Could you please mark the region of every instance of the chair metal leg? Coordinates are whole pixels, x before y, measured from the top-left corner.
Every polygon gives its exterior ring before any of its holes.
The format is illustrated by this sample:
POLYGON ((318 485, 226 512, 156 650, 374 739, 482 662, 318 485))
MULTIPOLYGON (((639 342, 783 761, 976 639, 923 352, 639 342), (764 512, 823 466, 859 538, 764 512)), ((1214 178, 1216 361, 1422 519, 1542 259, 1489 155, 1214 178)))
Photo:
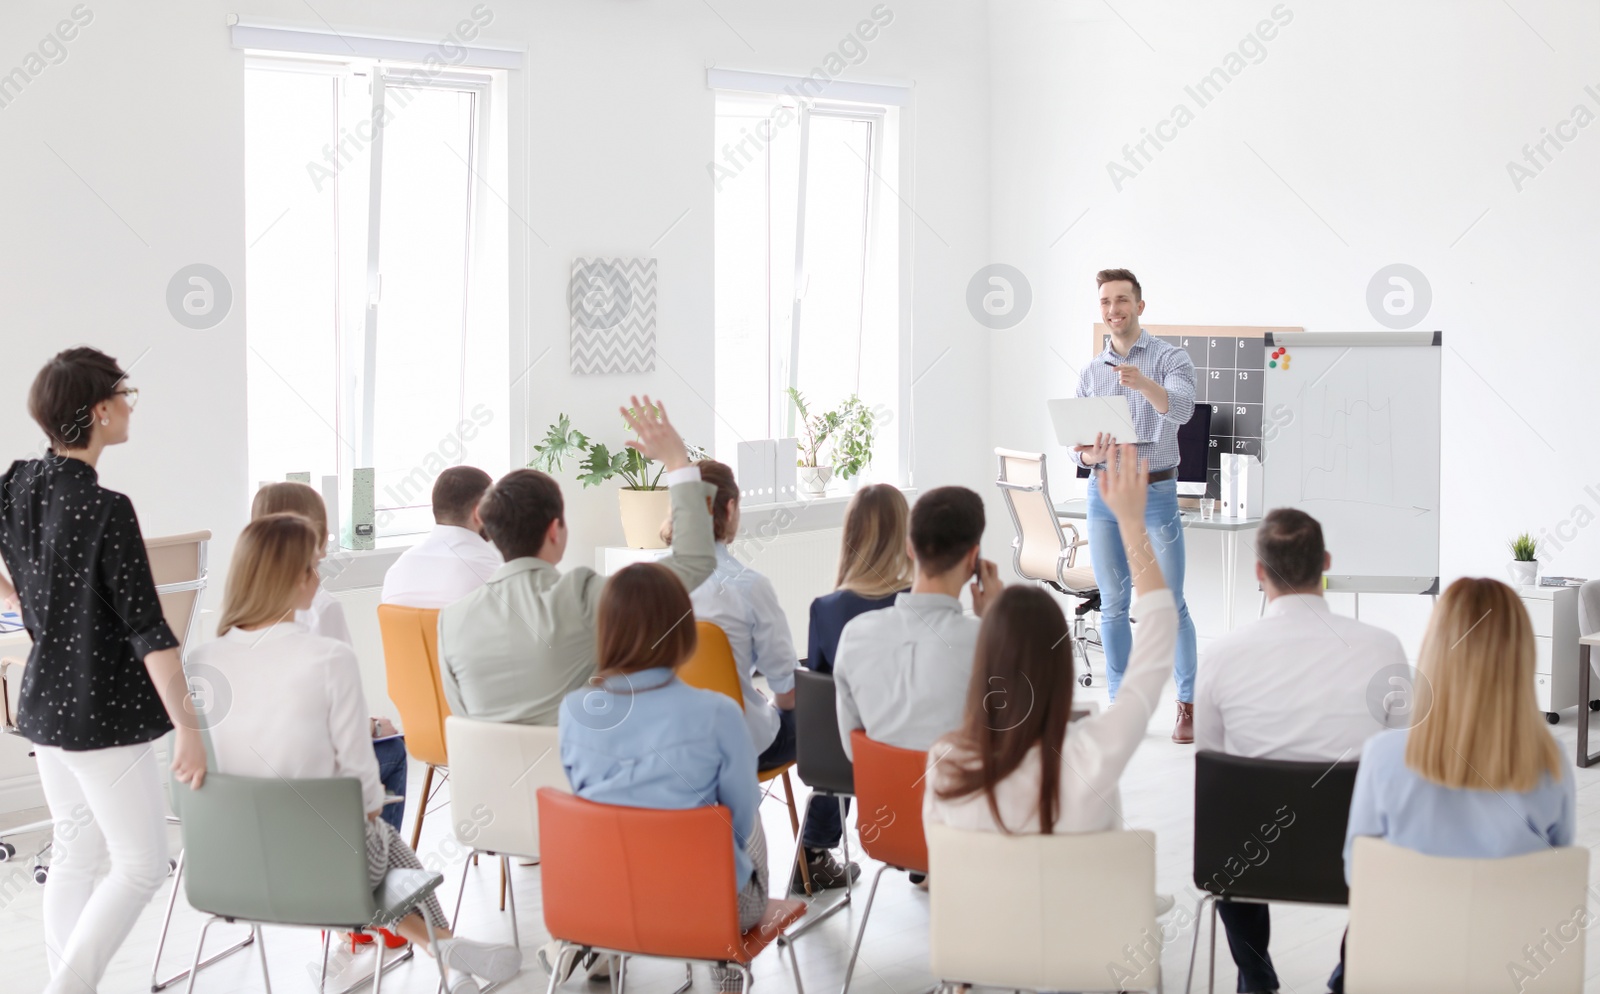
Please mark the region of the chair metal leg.
POLYGON ((502 857, 500 868, 499 899, 499 910, 503 913, 506 909, 507 869, 507 861, 502 857))
MULTIPOLYGON (((791 942, 841 910, 851 902, 853 883, 845 885, 843 898, 819 913, 807 916, 798 926, 788 930, 776 940, 780 947, 791 942)), ((844 865, 848 868, 850 862, 849 855, 849 832, 842 829, 841 836, 844 848, 844 865)), ((835 796, 840 810, 841 828, 845 829, 846 813, 844 796, 835 796)), ((802 858, 804 850, 803 841, 797 845, 797 859, 802 858)), ((802 841, 805 822, 805 818, 809 816, 809 804, 807 812, 802 818, 802 841)), ((814 892, 808 889, 808 896, 814 896, 814 892)))
POLYGON ((692 967, 686 963, 685 966, 685 980, 683 984, 670 994, 685 994, 693 986, 693 980, 692 967))
POLYGON ((318 987, 319 994, 325 993, 329 954, 333 932, 325 929, 322 934, 323 940, 323 949, 322 964, 318 987))
POLYGON ((1214 994, 1215 987, 1217 926, 1219 913, 1218 906, 1219 902, 1213 899, 1210 920, 1210 965, 1208 987, 1208 994, 1214 994))
POLYGON ((617 975, 617 994, 625 994, 626 974, 629 957, 625 956, 619 956, 615 965, 614 973, 617 975))
MULTIPOLYGON (((795 983, 796 994, 804 994, 803 986, 797 959, 797 953, 792 943, 787 943, 791 965, 795 983)), ((780 945, 780 956, 782 949, 780 945)))
POLYGON ((735 962, 730 964, 735 969, 740 973, 741 981, 741 994, 750 994, 753 983, 753 977, 749 969, 746 965, 735 962))
POLYGON ((473 851, 473 859, 464 861, 456 905, 450 921, 452 932, 457 927, 464 894, 464 890, 468 872, 475 863, 477 852, 473 851))
MULTIPOLYGON (((558 946, 555 955, 551 964, 552 970, 546 994, 556 994, 558 983, 559 967, 569 944, 563 940, 558 946)), ((681 994, 681 991, 674 994, 681 994)))
POLYGON ((260 925, 252 925, 251 930, 258 952, 262 969, 265 994, 271 994, 271 985, 266 952, 265 953, 263 932, 260 925))
POLYGON ((438 954, 437 938, 434 927, 427 914, 423 912, 422 917, 428 937, 429 945, 429 951, 433 954, 439 973, 440 979, 439 994, 443 994, 448 986, 447 970, 442 958, 438 954))
POLYGON ((509 873, 510 857, 502 855, 501 860, 502 881, 505 880, 503 894, 509 901, 510 912, 513 937, 513 944, 520 950, 520 934, 518 926, 514 892, 507 878, 509 873))
POLYGON ((418 848, 423 822, 425 817, 430 796, 430 789, 434 777, 435 769, 434 764, 427 764, 420 802, 417 807, 417 813, 411 841, 411 849, 415 852, 418 848))
POLYGON ((381 985, 384 973, 387 948, 381 935, 376 937, 375 945, 377 953, 377 964, 373 982, 373 994, 381 994, 381 985))
POLYGON ((188 977, 188 984, 186 988, 187 994, 192 994, 196 974, 199 970, 204 941, 211 925, 221 919, 211 915, 204 923, 197 941, 194 959, 188 977))
MULTIPOLYGON (((801 844, 800 821, 797 811, 790 774, 787 770, 782 776, 791 823, 792 831, 797 844, 801 844)), ((812 889, 808 863, 802 860, 800 867, 804 889, 808 896, 812 894, 812 889)))
POLYGON ((861 922, 856 939, 853 945, 846 972, 840 994, 848 994, 854 967, 858 957, 877 887, 885 870, 890 868, 886 865, 881 865, 876 872, 864 908, 861 922))
MULTIPOLYGON (((805 893, 809 897, 813 895, 809 874, 808 862, 803 840, 804 832, 809 816, 809 802, 806 811, 801 814, 798 828, 796 834, 795 857, 792 866, 800 868, 805 893)), ((793 889, 786 885, 786 893, 793 889)))
MULTIPOLYGON (((165 978, 160 977, 159 968, 165 944, 169 934, 171 919, 182 884, 184 865, 184 853, 180 851, 174 873, 173 890, 168 902, 152 965, 151 984, 152 994, 161 991, 190 976, 190 969, 183 969, 165 978)), ((255 942, 255 933, 251 932, 238 942, 206 958, 198 965, 204 968, 245 948, 255 942)))
POLYGON ((1207 892, 1197 903, 1194 918, 1195 933, 1191 945, 1191 955, 1184 989, 1185 994, 1189 994, 1192 989, 1194 970, 1198 955, 1203 916, 1207 905, 1215 902, 1215 896, 1207 892))

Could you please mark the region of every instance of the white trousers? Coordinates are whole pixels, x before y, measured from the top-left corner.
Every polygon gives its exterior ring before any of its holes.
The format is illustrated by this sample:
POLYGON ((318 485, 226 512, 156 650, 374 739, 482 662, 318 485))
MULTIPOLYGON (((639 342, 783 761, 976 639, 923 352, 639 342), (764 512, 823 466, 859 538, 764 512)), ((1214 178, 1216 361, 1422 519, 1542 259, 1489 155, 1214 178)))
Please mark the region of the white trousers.
POLYGON ((112 957, 168 874, 168 848, 161 780, 153 743, 78 752, 39 745, 36 752, 41 783, 54 825, 53 853, 44 894, 44 929, 51 980, 44 994, 94 994, 112 957))

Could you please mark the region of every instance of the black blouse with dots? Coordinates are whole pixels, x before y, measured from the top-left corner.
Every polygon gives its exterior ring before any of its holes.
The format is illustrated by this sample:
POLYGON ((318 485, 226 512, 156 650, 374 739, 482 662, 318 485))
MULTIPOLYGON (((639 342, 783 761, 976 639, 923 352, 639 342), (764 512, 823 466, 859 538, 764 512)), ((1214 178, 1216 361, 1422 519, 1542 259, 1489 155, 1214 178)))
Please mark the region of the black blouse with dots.
POLYGON ((34 643, 20 688, 17 726, 36 745, 85 750, 140 744, 160 737, 173 727, 142 660, 148 653, 180 645, 164 619, 135 512, 127 496, 100 487, 96 469, 80 459, 48 454, 44 459, 16 461, 0 479, 0 555, 18 591, 23 622, 34 643))

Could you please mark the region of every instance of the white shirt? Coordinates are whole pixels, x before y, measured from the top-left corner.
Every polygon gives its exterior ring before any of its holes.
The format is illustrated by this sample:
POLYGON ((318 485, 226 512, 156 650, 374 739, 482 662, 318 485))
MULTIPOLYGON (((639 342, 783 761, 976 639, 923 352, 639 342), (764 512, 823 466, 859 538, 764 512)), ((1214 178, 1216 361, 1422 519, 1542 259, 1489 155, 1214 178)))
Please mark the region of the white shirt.
MULTIPOLYGON (((1143 595, 1131 608, 1137 623, 1127 668, 1114 706, 1070 723, 1061 750, 1057 818, 1053 830, 1059 833, 1095 832, 1123 828, 1118 784, 1121 774, 1146 734, 1172 664, 1177 627, 1176 605, 1170 590, 1163 589, 1143 595)), ((924 821, 969 830, 1002 832, 982 791, 953 800, 939 799, 934 791, 943 783, 943 770, 958 762, 973 762, 974 757, 945 738, 929 749, 928 763, 931 773, 924 797, 924 821)), ((1038 809, 1041 768, 1037 744, 1013 773, 995 785, 996 801, 1006 829, 1021 835, 1040 832, 1038 809)))
POLYGON ((285 622, 257 631, 234 629, 195 650, 184 665, 191 680, 211 684, 206 718, 219 772, 261 778, 316 778, 349 777, 361 780, 365 811, 381 810, 384 798, 356 656, 347 644, 312 634, 300 622, 285 622))
POLYGON ((454 525, 436 524, 424 539, 401 554, 385 574, 381 597, 383 603, 419 608, 442 608, 484 585, 503 562, 498 550, 474 531, 454 525))
POLYGON ((697 620, 715 623, 727 637, 736 662, 744 701, 744 719, 758 756, 768 748, 777 736, 780 721, 777 709, 753 686, 753 672, 761 673, 774 693, 786 693, 794 688, 797 657, 786 618, 770 580, 733 557, 725 543, 716 544, 717 567, 711 576, 690 594, 697 620))
POLYGON ((941 736, 961 726, 981 620, 964 612, 959 599, 944 594, 902 592, 891 607, 858 615, 844 627, 836 650, 834 672, 839 727, 844 751, 851 756, 850 731, 861 728, 873 740, 904 749, 926 750, 941 736))
MULTIPOLYGON (((1210 642, 1198 667, 1194 717, 1196 748, 1255 758, 1301 761, 1356 761, 1366 739, 1388 727, 1369 708, 1369 693, 1383 668, 1408 664, 1400 641, 1390 632, 1332 612, 1319 593, 1276 596, 1268 605, 1263 617, 1210 642)), ((1406 719, 1399 715, 1390 721, 1396 727, 1406 719)))
POLYGON ((309 609, 296 611, 294 620, 306 627, 311 634, 335 639, 353 647, 353 639, 341 604, 319 586, 309 609))

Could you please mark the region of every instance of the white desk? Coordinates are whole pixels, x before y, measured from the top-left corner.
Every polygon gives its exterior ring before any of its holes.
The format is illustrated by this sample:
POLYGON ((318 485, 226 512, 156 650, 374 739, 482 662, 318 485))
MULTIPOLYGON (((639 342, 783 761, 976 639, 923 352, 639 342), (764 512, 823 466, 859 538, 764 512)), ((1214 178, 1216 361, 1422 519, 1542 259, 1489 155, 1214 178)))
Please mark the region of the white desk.
MULTIPOLYGON (((1183 530, 1218 532, 1223 560, 1223 599, 1224 631, 1234 628, 1235 606, 1235 576, 1239 563, 1239 537, 1241 533, 1257 529, 1262 521, 1260 517, 1235 518, 1218 516, 1204 521, 1197 511, 1181 510, 1180 517, 1183 530)), ((1087 520, 1087 499, 1076 498, 1058 503, 1055 508, 1058 517, 1077 520, 1087 520)))

